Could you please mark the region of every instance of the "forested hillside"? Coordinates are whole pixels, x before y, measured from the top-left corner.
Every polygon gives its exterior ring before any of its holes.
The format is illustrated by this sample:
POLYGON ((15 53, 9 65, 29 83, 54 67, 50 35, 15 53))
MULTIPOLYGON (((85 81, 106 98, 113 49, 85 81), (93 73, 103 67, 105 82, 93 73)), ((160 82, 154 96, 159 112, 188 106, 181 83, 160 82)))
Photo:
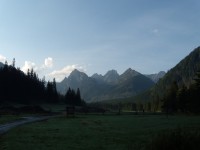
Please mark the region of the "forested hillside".
POLYGON ((169 89, 172 83, 175 82, 176 82, 178 87, 186 86, 188 88, 193 82, 194 84, 194 78, 195 78, 198 71, 200 71, 200 47, 199 47, 192 51, 192 52, 173 68, 169 70, 166 74, 151 90, 151 96, 156 97, 162 98, 164 95, 167 89, 169 89))
POLYGON ((199 94, 197 93, 200 93, 198 83, 199 85, 199 81, 200 75, 199 76, 200 67, 200 47, 196 48, 192 52, 173 68, 169 70, 163 78, 159 80, 157 84, 152 88, 144 93, 134 98, 136 99, 145 102, 143 103, 147 103, 151 102, 152 106, 158 110, 173 111, 180 111, 178 110, 185 111, 194 111, 196 112, 200 110, 196 107, 200 107, 199 94))
POLYGON ((81 93, 79 89, 75 92, 75 90, 69 88, 69 89, 65 91, 64 95, 60 95, 57 91, 56 85, 56 81, 54 78, 52 83, 51 81, 46 82, 44 78, 42 80, 38 78, 37 74, 35 73, 33 69, 29 70, 28 70, 27 74, 26 74, 20 70, 21 69, 15 67, 15 61, 13 58, 13 62, 12 65, 8 65, 6 61, 4 66, 3 63, 1 68, 0 66, 0 104, 14 103, 27 104, 40 104, 44 103, 53 104, 58 103, 70 105, 84 105, 85 103, 81 97, 81 93))
POLYGON ((22 103, 26 104, 33 103, 42 103, 46 102, 50 103, 54 103, 58 102, 58 96, 56 88, 55 80, 52 82, 48 82, 46 87, 45 84, 45 80, 40 80, 36 74, 33 70, 28 70, 27 75, 23 73, 20 69, 15 68, 14 60, 12 65, 8 65, 6 61, 5 65, 1 68, 0 69, 0 101, 1 103, 8 102, 22 103))

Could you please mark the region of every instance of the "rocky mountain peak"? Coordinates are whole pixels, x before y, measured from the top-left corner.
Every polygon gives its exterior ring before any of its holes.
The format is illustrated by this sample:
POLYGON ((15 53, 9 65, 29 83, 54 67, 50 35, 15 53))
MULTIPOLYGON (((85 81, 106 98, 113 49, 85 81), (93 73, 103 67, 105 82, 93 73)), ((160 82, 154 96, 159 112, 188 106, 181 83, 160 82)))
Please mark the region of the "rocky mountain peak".
POLYGON ((94 73, 91 77, 95 79, 103 79, 103 76, 100 74, 95 73, 95 75, 94 73))
POLYGON ((80 88, 83 98, 87 101, 93 101, 111 99, 128 97, 133 96, 145 90, 150 87, 154 84, 151 80, 134 70, 130 69, 127 70, 124 74, 124 76, 119 75, 116 70, 111 70, 109 71, 103 76, 99 74, 94 74, 93 76, 89 77, 84 73, 79 71, 77 69, 73 71, 72 72, 67 79, 66 77, 62 82, 57 85, 57 88, 60 92, 65 94, 68 88, 70 87, 74 89, 80 88))
POLYGON ((76 69, 74 69, 70 74, 68 78, 70 81, 72 79, 78 81, 82 81, 88 78, 88 76, 84 73, 76 69))
POLYGON ((103 80, 106 82, 110 83, 117 82, 119 77, 119 75, 116 70, 112 70, 108 71, 103 77, 103 80))
POLYGON ((122 78, 125 77, 123 78, 128 78, 136 76, 140 74, 140 73, 130 68, 126 70, 121 76, 122 78))

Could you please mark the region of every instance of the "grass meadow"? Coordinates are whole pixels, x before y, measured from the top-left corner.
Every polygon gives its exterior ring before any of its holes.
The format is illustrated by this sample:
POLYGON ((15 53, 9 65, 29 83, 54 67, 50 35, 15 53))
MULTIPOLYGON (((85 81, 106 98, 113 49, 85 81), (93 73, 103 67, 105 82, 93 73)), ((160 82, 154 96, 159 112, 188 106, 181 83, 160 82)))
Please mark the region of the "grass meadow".
POLYGON ((15 128, 0 137, 0 149, 3 150, 140 150, 148 148, 146 147, 158 134, 172 130, 178 128, 185 130, 190 130, 199 129, 200 125, 200 116, 173 116, 167 117, 163 115, 79 115, 72 118, 66 118, 65 116, 51 119, 50 120, 28 124, 15 128))
POLYGON ((11 115, 4 115, 0 116, 0 125, 3 124, 10 123, 21 119, 21 116, 11 115))

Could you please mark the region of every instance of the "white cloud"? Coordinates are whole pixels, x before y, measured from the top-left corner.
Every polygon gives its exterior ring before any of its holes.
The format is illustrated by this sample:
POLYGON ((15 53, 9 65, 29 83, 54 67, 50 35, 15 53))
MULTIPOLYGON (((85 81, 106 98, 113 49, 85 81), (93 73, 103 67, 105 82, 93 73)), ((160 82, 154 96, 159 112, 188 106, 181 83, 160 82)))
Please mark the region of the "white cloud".
POLYGON ((63 78, 67 76, 75 69, 77 69, 83 72, 87 71, 85 70, 87 69, 83 69, 85 68, 79 65, 69 65, 67 66, 66 66, 60 70, 56 70, 50 73, 49 76, 52 78, 56 78, 57 81, 62 81, 60 80, 65 79, 63 78))
POLYGON ((53 65, 53 59, 50 57, 46 58, 45 61, 44 66, 48 68, 51 68, 53 65))
POLYGON ((35 63, 31 61, 25 61, 24 65, 21 68, 21 70, 25 73, 27 73, 28 69, 30 70, 33 69, 37 74, 38 72, 39 76, 45 76, 50 80, 54 78, 57 80, 55 81, 60 81, 64 79, 64 77, 68 76, 74 69, 78 69, 80 71, 84 72, 86 71, 85 67, 82 66, 77 64, 70 65, 66 66, 63 68, 59 70, 55 70, 50 73, 47 73, 52 69, 53 65, 53 59, 50 57, 49 57, 44 60, 44 64, 38 65, 35 63))
POLYGON ((6 57, 0 54, 0 62, 5 63, 6 59, 6 57))
POLYGON ((39 71, 40 72, 52 67, 53 67, 53 58, 49 57, 47 58, 45 58, 44 63, 45 64, 43 64, 39 66, 38 66, 33 62, 29 61, 25 61, 24 65, 21 70, 26 73, 27 73, 28 69, 33 69, 35 71, 39 71))
POLYGON ((38 69, 35 63, 30 61, 25 61, 25 63, 21 70, 25 73, 27 73, 28 69, 30 70, 33 69, 35 71, 38 69))

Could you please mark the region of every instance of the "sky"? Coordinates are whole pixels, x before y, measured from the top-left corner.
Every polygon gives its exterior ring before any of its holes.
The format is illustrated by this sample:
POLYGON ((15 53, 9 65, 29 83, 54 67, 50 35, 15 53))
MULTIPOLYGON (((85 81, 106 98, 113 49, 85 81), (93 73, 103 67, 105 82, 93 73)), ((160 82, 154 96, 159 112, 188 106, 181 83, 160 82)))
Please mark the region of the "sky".
POLYGON ((48 81, 55 77, 57 81, 61 81, 64 77, 69 75, 72 70, 77 69, 86 73, 90 76, 95 73, 104 75, 109 70, 114 69, 121 75, 126 69, 131 68, 141 73, 146 74, 156 73, 160 71, 167 71, 173 67, 192 51, 196 47, 200 46, 200 0, 104 0, 0 0, 0 63, 6 60, 11 64, 14 57, 16 61, 16 66, 26 73, 28 68, 33 68, 42 79, 44 75, 48 81))

